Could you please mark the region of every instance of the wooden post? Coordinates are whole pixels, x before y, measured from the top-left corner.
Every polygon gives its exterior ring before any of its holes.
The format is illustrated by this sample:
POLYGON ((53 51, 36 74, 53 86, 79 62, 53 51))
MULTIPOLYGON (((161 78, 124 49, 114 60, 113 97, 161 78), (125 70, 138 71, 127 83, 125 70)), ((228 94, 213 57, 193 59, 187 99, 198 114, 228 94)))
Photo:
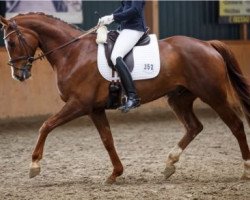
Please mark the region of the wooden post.
POLYGON ((158 0, 155 0, 151 1, 146 1, 145 16, 147 25, 150 29, 150 33, 153 33, 157 35, 158 38, 159 36, 159 9, 158 0))
POLYGON ((245 24, 241 24, 240 27, 240 39, 243 40, 248 40, 248 24, 244 23, 245 24))

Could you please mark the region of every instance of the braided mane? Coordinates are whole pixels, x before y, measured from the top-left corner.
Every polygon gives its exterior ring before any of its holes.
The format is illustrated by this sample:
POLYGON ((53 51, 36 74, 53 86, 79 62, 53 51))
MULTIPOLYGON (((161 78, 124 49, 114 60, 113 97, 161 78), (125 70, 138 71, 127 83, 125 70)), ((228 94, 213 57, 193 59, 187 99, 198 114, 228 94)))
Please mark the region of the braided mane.
POLYGON ((81 29, 77 26, 73 24, 70 24, 64 21, 59 18, 52 16, 54 15, 49 15, 42 12, 31 12, 27 13, 24 13, 16 15, 14 18, 20 16, 36 15, 39 15, 47 17, 61 22, 69 26, 74 29, 82 31, 84 30, 81 29))

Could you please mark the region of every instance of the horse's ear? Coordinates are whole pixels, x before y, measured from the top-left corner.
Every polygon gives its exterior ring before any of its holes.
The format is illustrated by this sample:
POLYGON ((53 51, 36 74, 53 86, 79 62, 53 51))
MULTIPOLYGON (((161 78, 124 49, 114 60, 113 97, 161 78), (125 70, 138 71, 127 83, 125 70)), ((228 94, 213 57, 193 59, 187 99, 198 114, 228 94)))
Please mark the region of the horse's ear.
POLYGON ((4 26, 8 26, 9 23, 7 19, 6 19, 0 15, 0 23, 4 26))

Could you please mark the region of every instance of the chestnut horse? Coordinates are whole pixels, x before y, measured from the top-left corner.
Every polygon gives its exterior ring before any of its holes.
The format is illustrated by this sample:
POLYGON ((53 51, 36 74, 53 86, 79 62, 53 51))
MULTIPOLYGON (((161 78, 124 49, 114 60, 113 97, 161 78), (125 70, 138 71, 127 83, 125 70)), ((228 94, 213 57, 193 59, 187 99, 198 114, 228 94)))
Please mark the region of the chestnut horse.
MULTIPOLYGON (((107 178, 107 183, 113 183, 123 172, 123 166, 116 151, 109 124, 105 111, 109 93, 109 82, 102 77, 97 68, 97 52, 96 35, 84 32, 60 20, 42 13, 19 14, 9 20, 2 17, 0 21, 3 25, 5 45, 10 57, 10 62, 13 78, 23 81, 31 76, 31 67, 36 49, 39 47, 47 58, 56 74, 58 87, 61 97, 65 104, 59 112, 45 121, 39 131, 38 140, 32 155, 32 162, 30 168, 30 177, 34 177, 40 173, 40 166, 39 162, 42 158, 45 142, 48 135, 53 129, 83 115, 89 115, 96 127, 113 165, 113 173, 107 178)), ((143 104, 164 96, 168 97, 169 104, 186 129, 185 135, 167 156, 165 173, 166 179, 175 172, 175 164, 179 159, 181 154, 190 143, 204 128, 193 112, 193 103, 195 99, 199 98, 217 112, 220 117, 229 128, 238 141, 244 162, 244 169, 243 178, 250 179, 250 153, 242 121, 233 110, 228 100, 228 89, 232 89, 238 98, 246 119, 250 124, 250 88, 240 69, 234 56, 227 46, 218 41, 204 41, 182 36, 175 36, 159 41, 161 69, 159 74, 155 79, 135 81, 136 88, 143 104)))

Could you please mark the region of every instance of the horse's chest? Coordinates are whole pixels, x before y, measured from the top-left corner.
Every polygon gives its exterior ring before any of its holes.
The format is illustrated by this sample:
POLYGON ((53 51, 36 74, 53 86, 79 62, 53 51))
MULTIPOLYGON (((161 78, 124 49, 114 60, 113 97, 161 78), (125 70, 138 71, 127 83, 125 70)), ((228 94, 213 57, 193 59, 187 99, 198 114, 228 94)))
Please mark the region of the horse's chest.
POLYGON ((57 81, 57 85, 59 93, 59 94, 64 101, 66 101, 69 97, 70 92, 69 89, 69 82, 66 81, 68 80, 58 79, 57 81))

